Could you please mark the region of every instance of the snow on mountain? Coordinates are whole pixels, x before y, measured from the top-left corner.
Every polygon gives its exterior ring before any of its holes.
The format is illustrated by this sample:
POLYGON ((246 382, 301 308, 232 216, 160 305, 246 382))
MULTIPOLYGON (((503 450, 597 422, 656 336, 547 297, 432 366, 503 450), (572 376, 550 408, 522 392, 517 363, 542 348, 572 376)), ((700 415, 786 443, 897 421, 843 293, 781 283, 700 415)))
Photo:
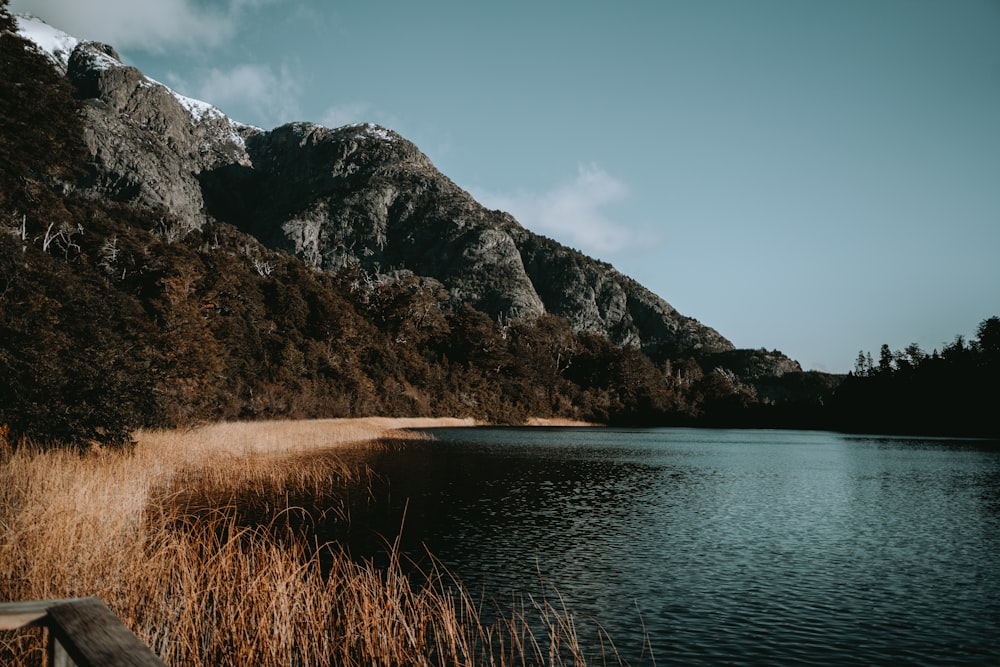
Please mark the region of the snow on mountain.
MULTIPOLYGON (((15 15, 19 35, 32 42, 56 64, 63 72, 67 71, 70 57, 73 51, 81 41, 33 16, 25 14, 15 15)), ((252 130, 261 130, 255 127, 233 121, 214 105, 180 94, 164 84, 147 76, 145 85, 161 87, 172 95, 191 116, 193 124, 197 125, 204 121, 224 121, 232 125, 233 132, 227 133, 225 139, 242 146, 243 141, 237 129, 252 130)), ((88 54, 90 68, 104 70, 125 65, 112 56, 92 49, 88 54)))
POLYGON ((18 31, 21 36, 37 45, 39 49, 57 64, 63 72, 67 71, 69 58, 79 40, 51 26, 33 15, 15 15, 18 31))
POLYGON ((388 142, 392 142, 399 138, 395 132, 381 126, 369 122, 367 123, 359 123, 346 126, 345 127, 358 130, 354 138, 363 139, 373 137, 388 142))

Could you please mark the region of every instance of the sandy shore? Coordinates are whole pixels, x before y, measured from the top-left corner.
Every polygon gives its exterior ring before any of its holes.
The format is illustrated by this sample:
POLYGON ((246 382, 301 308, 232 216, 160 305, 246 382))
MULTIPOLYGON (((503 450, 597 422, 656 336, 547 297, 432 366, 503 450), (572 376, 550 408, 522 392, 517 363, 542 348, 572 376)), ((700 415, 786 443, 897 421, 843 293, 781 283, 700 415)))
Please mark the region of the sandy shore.
POLYGON ((474 426, 474 420, 446 418, 438 419, 414 418, 348 418, 344 419, 287 420, 224 422, 187 429, 159 430, 140 430, 134 435, 137 442, 136 455, 150 457, 159 461, 179 459, 189 464, 217 456, 237 456, 300 453, 394 437, 402 437, 404 429, 440 427, 474 426))
POLYGON ((601 424, 560 418, 530 418, 525 425, 530 426, 565 427, 600 427, 605 425, 601 424))
MULTIPOLYGON (((303 420, 279 420, 252 422, 225 422, 188 429, 139 431, 135 435, 138 444, 137 456, 154 458, 160 464, 170 460, 190 465, 217 456, 238 456, 272 454, 297 454, 351 444, 356 444, 388 438, 414 437, 413 433, 403 433, 409 429, 488 426, 471 418, 407 418, 370 417, 362 418, 303 420)), ((588 423, 562 419, 534 418, 526 423, 530 426, 597 426, 588 423)))

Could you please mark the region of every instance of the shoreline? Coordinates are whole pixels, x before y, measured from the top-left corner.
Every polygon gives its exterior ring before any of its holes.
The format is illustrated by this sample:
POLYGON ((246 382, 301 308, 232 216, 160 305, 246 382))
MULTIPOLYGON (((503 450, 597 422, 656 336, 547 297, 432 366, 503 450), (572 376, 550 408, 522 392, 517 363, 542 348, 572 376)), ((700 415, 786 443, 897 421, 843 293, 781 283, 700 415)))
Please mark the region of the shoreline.
MULTIPOLYGON (((470 418, 442 417, 360 417, 348 418, 215 422, 190 428, 168 429, 140 429, 133 434, 136 441, 135 455, 141 458, 151 457, 159 462, 168 461, 190 465, 208 465, 214 456, 234 457, 273 454, 302 454, 350 445, 362 445, 382 439, 411 439, 420 429, 489 427, 498 425, 470 418)), ((521 427, 599 427, 603 425, 560 418, 531 418, 521 427)))
MULTIPOLYGON (((96 448, 86 452, 22 448, 0 456, 0 522, 5 538, 0 544, 0 600, 38 600, 85 596, 97 596, 166 663, 206 667, 217 664, 424 664, 445 645, 456 659, 448 664, 471 664, 478 656, 495 665, 546 664, 548 646, 564 646, 579 654, 569 611, 541 603, 518 610, 511 618, 484 621, 473 597, 442 569, 412 577, 403 571, 398 555, 384 569, 354 560, 334 544, 313 543, 294 530, 288 518, 350 522, 349 495, 363 499, 373 492, 368 473, 337 453, 379 446, 379 440, 419 440, 431 437, 409 429, 478 426, 474 419, 375 418, 215 423, 188 429, 136 431, 136 447, 130 451, 96 448), (239 521, 243 501, 270 513, 267 522, 244 525, 239 521), (331 513, 312 515, 296 498, 329 496, 331 513), (494 655, 496 647, 485 637, 500 637, 514 652, 494 655), (540 644, 519 643, 528 632, 541 631, 540 644), (541 625, 529 626, 528 613, 541 625)), ((15 667, 37 667, 44 650, 44 637, 30 632, 0 639, 0 662, 15 667)))

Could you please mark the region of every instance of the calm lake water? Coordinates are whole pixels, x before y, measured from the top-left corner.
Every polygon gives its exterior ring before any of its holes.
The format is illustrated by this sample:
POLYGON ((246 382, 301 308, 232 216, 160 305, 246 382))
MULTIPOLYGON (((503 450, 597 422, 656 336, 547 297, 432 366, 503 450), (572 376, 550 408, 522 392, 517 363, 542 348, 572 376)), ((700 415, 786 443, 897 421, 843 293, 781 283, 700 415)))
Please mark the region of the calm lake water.
MULTIPOLYGON (((1000 447, 984 441, 853 436, 822 432, 670 429, 434 429, 436 441, 374 456, 369 463, 385 482, 390 498, 363 520, 390 538, 402 530, 403 549, 418 560, 426 547, 479 596, 501 603, 555 588, 584 630, 599 622, 631 664, 738 665, 1000 664, 1000 447)), ((356 537, 363 528, 352 522, 356 537)))

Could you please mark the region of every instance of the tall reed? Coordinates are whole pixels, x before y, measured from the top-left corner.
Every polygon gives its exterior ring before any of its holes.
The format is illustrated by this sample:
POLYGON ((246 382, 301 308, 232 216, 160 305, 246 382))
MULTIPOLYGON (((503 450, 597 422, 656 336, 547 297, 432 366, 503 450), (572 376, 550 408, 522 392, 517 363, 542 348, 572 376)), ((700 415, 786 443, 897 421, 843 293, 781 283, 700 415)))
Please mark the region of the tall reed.
MULTIPOLYGON (((0 601, 97 595, 169 665, 464 665, 585 664, 569 611, 542 600, 512 608, 490 624, 481 621, 480 606, 443 567, 420 573, 404 567, 394 544, 388 568, 353 560, 337 545, 312 543, 298 532, 274 529, 290 513, 302 512, 289 499, 327 495, 337 516, 316 519, 348 521, 347 503, 336 504, 338 494, 371 492, 367 469, 345 453, 403 438, 397 427, 431 425, 441 422, 376 420, 334 420, 326 421, 222 424, 184 432, 139 432, 137 449, 130 453, 97 451, 83 454, 25 448, 0 450, 0 601), (239 515, 248 507, 272 521, 250 524, 239 515)), ((0 633, 0 663, 14 667, 43 663, 40 632, 0 633)))

